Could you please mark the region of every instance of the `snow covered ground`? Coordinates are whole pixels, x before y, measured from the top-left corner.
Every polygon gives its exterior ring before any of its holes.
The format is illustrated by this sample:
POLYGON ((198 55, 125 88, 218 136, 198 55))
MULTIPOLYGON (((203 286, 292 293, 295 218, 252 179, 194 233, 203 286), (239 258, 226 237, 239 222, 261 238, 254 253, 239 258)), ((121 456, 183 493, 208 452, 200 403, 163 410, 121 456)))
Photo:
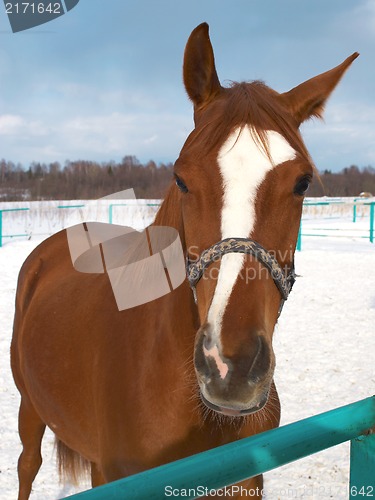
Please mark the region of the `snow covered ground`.
MULTIPOLYGON (((296 254, 296 269, 300 276, 286 304, 275 333, 274 345, 277 359, 276 380, 282 404, 282 425, 367 397, 374 394, 375 376, 375 246, 357 232, 340 232, 340 237, 334 238, 332 230, 329 237, 303 237, 303 251, 296 254)), ((0 500, 9 500, 17 498, 17 479, 16 466, 20 448, 17 426, 19 397, 11 376, 9 365, 9 352, 17 275, 22 262, 42 238, 34 235, 29 241, 24 238, 6 239, 0 251, 0 354, 1 358, 0 371, 0 500)), ((346 443, 265 474, 266 498, 270 500, 297 498, 315 500, 329 498, 339 500, 348 498, 349 444, 346 443)), ((57 499, 87 488, 87 484, 77 488, 59 485, 53 450, 53 434, 47 431, 43 446, 44 462, 35 482, 31 499, 36 500, 57 499)), ((328 215, 309 208, 310 212, 305 214, 303 232, 314 225, 319 230, 323 227, 339 227, 346 230, 363 227, 363 231, 368 231, 368 215, 364 212, 354 225, 351 221, 351 208, 343 212, 328 215)), ((58 229, 58 220, 49 213, 50 227, 58 229)), ((148 211, 139 224, 143 225, 151 215, 148 211)), ((130 218, 126 223, 135 225, 135 219, 130 218)), ((17 230, 10 225, 6 229, 17 230)))

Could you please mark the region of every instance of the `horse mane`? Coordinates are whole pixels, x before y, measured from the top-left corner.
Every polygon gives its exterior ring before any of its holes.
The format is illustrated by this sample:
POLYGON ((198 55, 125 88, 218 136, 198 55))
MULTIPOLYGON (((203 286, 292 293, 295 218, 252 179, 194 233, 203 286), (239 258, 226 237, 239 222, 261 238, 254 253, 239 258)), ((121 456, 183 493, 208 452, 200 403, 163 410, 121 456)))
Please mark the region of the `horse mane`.
POLYGON ((233 130, 248 126, 251 134, 259 147, 268 157, 272 162, 267 139, 267 130, 274 130, 279 132, 300 155, 307 161, 313 163, 303 142, 294 119, 279 99, 279 94, 260 81, 256 80, 251 82, 233 82, 228 88, 223 88, 220 96, 202 111, 204 118, 202 125, 197 119, 197 127, 188 140, 193 149, 197 151, 196 158, 220 147, 225 141, 233 130))

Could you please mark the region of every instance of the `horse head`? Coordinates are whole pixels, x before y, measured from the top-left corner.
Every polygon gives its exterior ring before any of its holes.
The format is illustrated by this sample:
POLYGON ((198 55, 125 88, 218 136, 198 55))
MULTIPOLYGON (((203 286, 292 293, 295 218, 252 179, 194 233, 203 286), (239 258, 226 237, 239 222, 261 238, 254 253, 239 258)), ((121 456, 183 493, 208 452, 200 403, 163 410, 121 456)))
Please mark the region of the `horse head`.
POLYGON ((208 25, 203 23, 192 32, 185 50, 183 72, 185 88, 194 106, 195 127, 187 139, 175 164, 174 172, 181 205, 184 239, 188 260, 200 266, 201 274, 193 283, 199 315, 200 327, 196 335, 194 354, 195 369, 203 402, 210 408, 227 415, 244 415, 260 410, 267 402, 275 367, 275 357, 272 346, 273 331, 285 296, 279 282, 293 276, 293 260, 298 234, 304 196, 313 177, 314 166, 299 132, 300 124, 311 117, 322 115, 324 104, 346 70, 358 54, 353 54, 340 65, 307 81, 285 93, 278 93, 261 82, 233 83, 229 88, 221 85, 216 71, 213 51, 208 32, 208 25), (277 280, 272 270, 281 274, 277 280), (254 251, 246 251, 250 245, 254 251))

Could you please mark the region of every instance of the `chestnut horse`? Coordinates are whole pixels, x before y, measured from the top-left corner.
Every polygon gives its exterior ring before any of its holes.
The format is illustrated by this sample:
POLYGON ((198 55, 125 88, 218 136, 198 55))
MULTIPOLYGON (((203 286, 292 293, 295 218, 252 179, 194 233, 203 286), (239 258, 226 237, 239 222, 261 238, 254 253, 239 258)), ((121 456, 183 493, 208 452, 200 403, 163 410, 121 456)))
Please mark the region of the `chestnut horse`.
MULTIPOLYGON (((188 279, 169 294, 142 305, 121 311, 117 309, 107 274, 83 274, 73 269, 65 230, 42 242, 25 261, 19 276, 11 356, 14 378, 21 395, 19 415, 19 432, 23 447, 18 466, 20 499, 27 499, 41 463, 41 442, 46 425, 56 434, 61 471, 73 478, 84 470, 91 471, 92 485, 96 486, 276 427, 279 423, 280 405, 273 379, 275 364, 272 339, 279 312, 293 282, 293 260, 304 196, 314 173, 312 163, 298 130, 301 123, 313 116, 320 116, 327 98, 357 55, 353 54, 340 65, 284 93, 278 93, 259 81, 220 86, 207 26, 204 22, 192 32, 185 49, 183 75, 186 90, 194 106, 195 127, 185 142, 174 169, 175 178, 156 217, 154 225, 171 227, 178 230, 188 264, 188 279)), ((262 489, 262 476, 241 483, 246 488, 262 489)))

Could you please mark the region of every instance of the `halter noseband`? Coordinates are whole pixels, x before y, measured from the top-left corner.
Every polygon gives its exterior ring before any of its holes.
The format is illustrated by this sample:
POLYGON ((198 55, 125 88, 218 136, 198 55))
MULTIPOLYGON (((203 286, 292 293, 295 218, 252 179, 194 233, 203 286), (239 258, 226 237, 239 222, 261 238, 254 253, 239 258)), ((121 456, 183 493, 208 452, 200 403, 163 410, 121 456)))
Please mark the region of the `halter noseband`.
POLYGON ((279 316, 281 312, 284 304, 287 299, 295 281, 294 263, 286 275, 277 260, 270 253, 254 240, 245 238, 225 238, 202 252, 200 256, 196 261, 192 261, 187 257, 186 267, 187 271, 187 277, 194 295, 195 302, 197 302, 196 291, 196 285, 202 277, 204 272, 209 265, 220 258, 224 255, 230 253, 238 253, 251 254, 268 269, 271 276, 281 295, 281 303, 279 309, 279 316))

